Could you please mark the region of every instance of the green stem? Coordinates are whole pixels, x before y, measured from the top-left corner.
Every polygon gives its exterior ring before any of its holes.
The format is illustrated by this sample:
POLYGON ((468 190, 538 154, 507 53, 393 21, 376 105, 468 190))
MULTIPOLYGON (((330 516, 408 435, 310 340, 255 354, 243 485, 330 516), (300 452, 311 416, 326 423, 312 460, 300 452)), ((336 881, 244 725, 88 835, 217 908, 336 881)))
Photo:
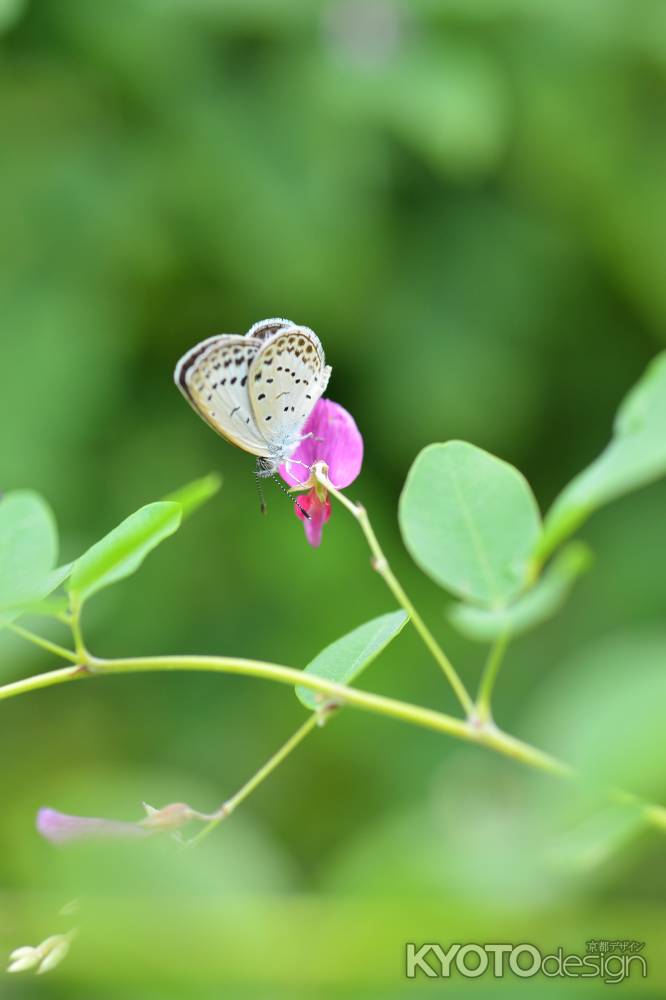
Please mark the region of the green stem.
POLYGON ((0 700, 2 700, 44 688, 71 681, 81 679, 89 675, 87 669, 84 665, 76 665, 36 675, 0 686, 0 700))
POLYGON ((317 713, 313 713, 296 731, 236 793, 222 804, 206 825, 198 834, 188 841, 186 846, 191 847, 197 844, 225 819, 270 775, 309 734, 319 723, 319 717, 317 713))
POLYGON ((363 709, 373 713, 398 719, 468 739, 474 740, 473 729, 465 721, 439 712, 343 685, 297 669, 267 662, 225 657, 203 656, 170 656, 103 660, 91 656, 88 661, 88 670, 94 675, 156 671, 210 671, 258 677, 291 686, 306 687, 340 704, 363 709))
MULTIPOLYGON (((175 671, 201 671, 237 674, 260 677, 290 686, 303 686, 326 696, 337 704, 344 704, 440 733, 444 733, 487 748, 532 768, 564 778, 575 778, 576 774, 569 765, 500 730, 491 721, 482 726, 477 720, 468 722, 422 707, 334 683, 289 667, 263 662, 220 657, 162 657, 104 660, 90 657, 88 663, 64 668, 0 686, 0 700, 42 688, 89 677, 140 672, 175 671)), ((642 807, 646 821, 666 831, 666 807, 645 802, 642 807)))
POLYGON ((76 654, 79 661, 85 662, 88 654, 83 639, 80 620, 81 612, 81 607, 79 601, 72 594, 71 601, 70 614, 69 623, 74 641, 76 654))
POLYGON ((504 658, 509 641, 509 632, 505 631, 498 636, 491 648, 480 683, 476 706, 477 719, 482 724, 487 722, 492 718, 491 705, 491 699, 497 677, 504 658))
POLYGON ((79 663, 79 658, 75 653, 41 636, 13 623, 8 623, 6 626, 9 630, 40 647, 60 657, 68 660, 73 663, 79 663))
POLYGON ((217 672, 259 677, 293 687, 302 686, 319 693, 338 704, 350 706, 437 732, 447 734, 469 742, 487 746, 515 759, 546 772, 561 774, 570 773, 566 765, 535 748, 503 733, 493 726, 486 727, 423 707, 339 684, 294 668, 260 661, 224 657, 180 656, 133 658, 106 660, 90 656, 85 664, 30 677, 0 687, 0 700, 41 688, 85 677, 144 672, 183 671, 217 672))
POLYGON ((478 743, 526 765, 561 777, 572 778, 576 777, 576 773, 571 766, 522 741, 499 729, 491 720, 484 724, 478 723, 479 738, 478 743))
POLYGON ((473 716, 475 707, 471 697, 454 667, 430 631, 392 571, 373 529, 365 508, 351 501, 331 484, 322 466, 318 463, 313 470, 314 478, 349 511, 359 524, 372 554, 372 565, 385 582, 398 602, 408 614, 413 625, 428 649, 444 673, 468 718, 473 716))

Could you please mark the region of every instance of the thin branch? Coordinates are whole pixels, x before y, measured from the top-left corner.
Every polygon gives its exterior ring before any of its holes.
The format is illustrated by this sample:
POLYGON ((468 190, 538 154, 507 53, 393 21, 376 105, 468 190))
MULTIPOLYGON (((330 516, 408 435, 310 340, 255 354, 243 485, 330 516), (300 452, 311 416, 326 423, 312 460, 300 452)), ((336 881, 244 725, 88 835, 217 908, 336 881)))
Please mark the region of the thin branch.
POLYGON ((426 625, 393 572, 375 534, 367 513, 364 507, 351 501, 332 485, 322 464, 318 463, 313 468, 312 472, 315 479, 349 511, 359 524, 372 554, 372 565, 385 582, 398 602, 408 614, 414 627, 445 675, 468 718, 474 715, 475 705, 460 677, 450 661, 426 625))
MULTIPOLYGON (((532 768, 563 778, 577 778, 576 772, 564 762, 502 731, 490 722, 483 725, 473 721, 468 722, 419 706, 337 684, 290 667, 256 661, 217 657, 190 656, 186 657, 161 657, 106 660, 91 657, 88 663, 60 669, 0 686, 0 700, 42 688, 89 677, 140 672, 181 671, 217 672, 260 677, 290 686, 303 686, 320 693, 340 705, 347 705, 461 739, 485 747, 532 768)), ((666 808, 653 803, 640 803, 645 820, 655 827, 666 830, 666 808)), ((640 802, 632 795, 615 790, 608 793, 612 799, 623 795, 623 801, 640 802)))
POLYGON ((14 633, 28 641, 60 657, 68 660, 73 663, 79 663, 79 657, 73 652, 41 636, 13 623, 7 623, 5 627, 14 633))
POLYGON ((187 847, 195 846, 236 809, 291 753, 319 724, 319 718, 318 713, 313 713, 296 731, 236 793, 222 804, 203 829, 186 844, 187 847))
POLYGON ((85 677, 144 672, 187 671, 217 672, 259 677, 293 687, 302 686, 321 694, 331 701, 402 721, 437 732, 454 736, 465 741, 491 747, 506 755, 549 773, 566 774, 570 771, 566 765, 535 748, 503 733, 493 726, 485 727, 420 706, 342 685, 291 667, 259 661, 235 658, 206 656, 178 656, 131 658, 108 660, 90 656, 85 664, 30 677, 0 687, 0 700, 45 687, 85 677))
POLYGON ((491 703, 492 696, 499 671, 503 661, 510 638, 508 630, 500 634, 491 647, 481 679, 477 698, 476 711, 478 721, 482 724, 487 722, 492 718, 491 703))
POLYGON ((72 596, 70 610, 69 623, 74 641, 76 654, 80 661, 85 661, 87 658, 87 652, 82 635, 81 622, 81 607, 79 601, 72 596))
POLYGON ((84 678, 89 674, 86 665, 79 664, 74 666, 54 670, 22 679, 0 686, 0 700, 6 699, 44 688, 67 682, 84 678))

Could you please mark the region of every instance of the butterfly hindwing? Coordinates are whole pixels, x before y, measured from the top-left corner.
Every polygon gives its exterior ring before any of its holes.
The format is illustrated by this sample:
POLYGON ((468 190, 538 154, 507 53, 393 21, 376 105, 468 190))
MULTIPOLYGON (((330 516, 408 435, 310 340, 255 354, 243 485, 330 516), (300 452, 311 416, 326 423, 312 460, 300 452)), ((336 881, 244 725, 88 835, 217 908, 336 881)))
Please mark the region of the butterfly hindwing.
POLYGON ((270 318, 255 323, 249 330, 245 336, 252 339, 260 341, 264 341, 278 332, 283 329, 295 326, 290 320, 282 318, 270 318))
POLYGON ((174 374, 175 382, 193 407, 206 422, 222 436, 238 447, 260 457, 268 457, 269 453, 265 437, 257 427, 249 393, 250 368, 262 344, 261 340, 233 335, 219 335, 210 338, 195 346, 179 361, 174 374))
POLYGON ((250 366, 249 381, 250 400, 257 427, 270 444, 297 440, 298 432, 325 390, 331 370, 325 366, 324 355, 320 341, 309 328, 290 325, 262 341, 261 345, 250 366))

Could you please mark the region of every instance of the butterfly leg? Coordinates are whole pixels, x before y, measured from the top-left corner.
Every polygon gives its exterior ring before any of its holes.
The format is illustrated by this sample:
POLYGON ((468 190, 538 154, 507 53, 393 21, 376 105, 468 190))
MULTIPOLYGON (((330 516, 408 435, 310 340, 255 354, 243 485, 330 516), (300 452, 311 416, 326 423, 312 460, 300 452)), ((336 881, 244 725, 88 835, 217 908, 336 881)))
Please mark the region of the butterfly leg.
POLYGON ((285 459, 285 465, 289 474, 293 476, 296 479, 299 486, 305 486, 306 481, 302 481, 293 473, 289 467, 292 464, 296 464, 301 466, 305 468, 310 472, 310 467, 305 463, 299 460, 291 459, 285 459))
POLYGON ((271 478, 274 480, 280 489, 298 508, 305 518, 305 519, 310 520, 311 518, 308 512, 302 507, 297 498, 293 497, 285 486, 281 479, 279 479, 277 475, 273 474, 271 478))
POLYGON ((255 470, 255 478, 260 499, 262 513, 266 513, 267 509, 263 494, 261 479, 266 478, 272 478, 276 483, 282 492, 296 505, 307 520, 311 519, 309 514, 291 494, 280 478, 275 473, 275 468, 269 460, 258 457, 255 470))
POLYGON ((261 483, 262 474, 260 470, 260 461, 258 458, 255 470, 255 481, 260 503, 260 512, 265 515, 267 512, 267 508, 264 496, 262 482, 261 483))
POLYGON ((312 432, 308 432, 308 433, 299 437, 298 442, 300 443, 308 439, 312 439, 318 442, 322 442, 325 440, 323 437, 317 436, 312 432))

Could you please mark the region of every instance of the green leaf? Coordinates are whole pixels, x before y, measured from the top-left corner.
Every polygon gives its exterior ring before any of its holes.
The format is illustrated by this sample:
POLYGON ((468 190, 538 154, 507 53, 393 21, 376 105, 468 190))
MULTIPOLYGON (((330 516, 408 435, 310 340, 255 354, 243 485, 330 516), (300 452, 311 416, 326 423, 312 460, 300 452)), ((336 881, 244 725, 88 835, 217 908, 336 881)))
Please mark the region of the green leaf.
POLYGON ((588 871, 608 862, 647 827, 647 821, 642 808, 636 803, 605 802, 577 822, 560 831, 548 855, 550 860, 561 870, 588 871))
POLYGON ((2 617, 10 621, 20 613, 18 608, 23 604, 41 600, 61 582, 53 569, 56 560, 58 545, 56 522, 50 507, 40 495, 30 490, 17 490, 9 493, 0 500, 0 609, 9 613, 2 617))
POLYGON ((544 560, 561 541, 572 533, 599 507, 666 474, 666 351, 654 359, 641 379, 624 400, 616 417, 612 440, 599 457, 570 483, 557 498, 545 520, 544 533, 536 550, 538 560, 544 560))
POLYGON ((7 608, 0 609, 0 627, 3 627, 25 614, 46 617, 58 617, 68 609, 69 601, 64 595, 53 598, 48 596, 60 586, 71 573, 73 563, 69 563, 47 573, 36 592, 34 597, 18 602, 7 608))
POLYGON ((448 619, 462 634, 473 640, 489 642, 504 634, 514 637, 528 631, 554 615, 564 604, 577 578, 588 569, 592 561, 591 551, 584 544, 574 542, 567 546, 547 570, 539 582, 505 609, 495 611, 484 609, 461 603, 453 606, 448 612, 448 619))
POLYGON ((184 518, 191 514, 219 491, 222 483, 221 477, 216 473, 212 473, 206 476, 193 481, 171 493, 164 498, 165 501, 180 503, 182 507, 182 513, 184 518))
POLYGON ((161 501, 146 505, 130 516, 76 560, 71 575, 69 590, 75 599, 82 602, 101 589, 130 575, 138 569, 149 552, 178 529, 182 518, 182 509, 180 503, 161 501))
POLYGON ((405 545, 420 568, 439 584, 462 598, 495 608, 504 607, 526 584, 529 558, 539 538, 541 529, 539 513, 534 497, 524 477, 511 465, 468 443, 452 441, 426 447, 417 457, 410 471, 400 500, 399 519, 405 545))
MULTIPOLYGON (((342 684, 350 684, 382 651, 399 633, 409 619, 404 611, 397 611, 379 617, 362 625, 325 648, 307 666, 303 671, 342 684)), ((317 693, 306 688, 298 687, 295 692, 300 701, 309 709, 317 709, 319 702, 317 693)))
POLYGON ((666 756, 666 728, 662 720, 666 701, 666 631, 662 629, 617 633, 582 649, 556 670, 551 671, 528 713, 529 736, 542 747, 572 764, 598 788, 616 787, 649 799, 661 798, 666 790, 664 767, 666 756))
POLYGON ((22 615, 58 618, 68 610, 69 602, 67 597, 63 595, 54 597, 47 597, 42 600, 38 600, 22 603, 7 611, 0 611, 0 628, 22 615))
POLYGON ((69 577, 74 567, 74 561, 55 568, 48 574, 45 583, 47 588, 45 596, 51 593, 69 577))
POLYGON ((0 0, 0 33, 9 30, 20 18, 24 14, 26 7, 26 0, 0 0))
MULTIPOLYGON (((378 91, 377 109, 406 144, 435 169, 467 177, 486 173, 498 160, 506 143, 508 118, 502 83, 497 76, 497 68, 481 47, 462 43, 460 39, 448 44, 439 37, 436 44, 425 44, 412 51, 406 45, 402 58, 389 61, 386 85, 378 91)), ((360 89, 368 85, 366 73, 355 90, 357 103, 360 89)))

